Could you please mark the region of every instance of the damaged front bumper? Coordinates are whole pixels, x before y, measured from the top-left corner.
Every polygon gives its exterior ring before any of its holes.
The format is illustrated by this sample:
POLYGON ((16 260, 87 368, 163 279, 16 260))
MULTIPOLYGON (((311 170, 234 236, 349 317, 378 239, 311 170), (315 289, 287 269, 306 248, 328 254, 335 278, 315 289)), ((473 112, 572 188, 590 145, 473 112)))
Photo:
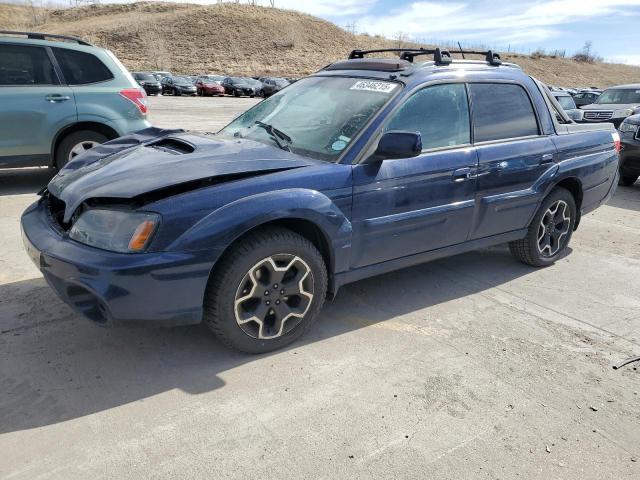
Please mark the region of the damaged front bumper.
POLYGON ((21 219, 22 236, 25 249, 48 283, 61 299, 76 311, 98 324, 106 326, 114 324, 142 323, 148 325, 171 326, 193 324, 201 322, 204 293, 213 264, 210 251, 205 257, 197 252, 160 252, 136 254, 115 253, 83 245, 68 238, 65 233, 55 229, 47 210, 45 199, 41 199, 26 210, 21 219))

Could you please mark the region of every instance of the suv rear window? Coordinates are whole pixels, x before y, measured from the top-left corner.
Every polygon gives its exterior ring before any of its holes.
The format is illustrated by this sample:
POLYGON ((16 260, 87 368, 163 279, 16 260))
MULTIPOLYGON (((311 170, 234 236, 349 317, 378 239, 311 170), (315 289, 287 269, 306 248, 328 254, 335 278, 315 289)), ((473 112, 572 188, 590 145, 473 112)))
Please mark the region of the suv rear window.
POLYGON ((51 85, 58 85, 59 81, 56 75, 52 64, 44 48, 38 47, 11 45, 0 45, 0 85, 5 86, 51 85))
POLYGON ((471 100, 474 123, 474 142, 480 142, 539 135, 538 126, 534 110, 528 95, 521 86, 512 84, 501 84, 480 83, 470 84, 471 100))
POLYGON ((114 78, 110 70, 94 55, 84 52, 61 48, 53 48, 54 54, 59 64, 67 84, 72 85, 81 85, 101 82, 109 80, 114 78))

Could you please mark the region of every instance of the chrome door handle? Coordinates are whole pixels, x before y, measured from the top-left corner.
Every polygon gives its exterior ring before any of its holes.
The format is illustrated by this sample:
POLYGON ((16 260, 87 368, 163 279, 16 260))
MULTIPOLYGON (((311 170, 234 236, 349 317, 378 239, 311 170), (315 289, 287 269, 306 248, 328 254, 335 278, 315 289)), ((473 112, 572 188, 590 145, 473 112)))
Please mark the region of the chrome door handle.
POLYGON ((540 164, 543 164, 552 163, 554 158, 553 155, 554 154, 545 154, 541 156, 540 164))
POLYGON ((469 179, 471 175, 471 168, 466 167, 464 168, 460 168, 454 171, 453 174, 453 181, 457 183, 462 182, 463 182, 469 179))
POLYGON ((68 96, 57 94, 50 94, 52 95, 47 95, 45 98, 48 102, 53 103, 61 102, 65 101, 70 100, 70 96, 68 96))

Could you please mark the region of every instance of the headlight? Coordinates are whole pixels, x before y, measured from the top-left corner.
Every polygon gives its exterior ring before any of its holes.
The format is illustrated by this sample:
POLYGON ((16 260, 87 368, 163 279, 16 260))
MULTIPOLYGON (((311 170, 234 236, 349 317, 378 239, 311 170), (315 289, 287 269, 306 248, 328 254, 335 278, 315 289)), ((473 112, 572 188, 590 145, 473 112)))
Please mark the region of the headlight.
POLYGON ((622 110, 619 110, 614 113, 614 117, 627 117, 632 115, 633 113, 633 109, 626 109, 622 110))
POLYGON ((84 244, 110 251, 127 253, 142 252, 148 245, 150 240, 157 228, 160 218, 158 214, 143 212, 135 212, 111 209, 92 209, 82 213, 73 225, 69 232, 69 237, 84 244))
POLYGON ((638 129, 638 125, 629 123, 627 122, 623 122, 620 126, 619 128, 620 132, 626 132, 635 133, 638 129))

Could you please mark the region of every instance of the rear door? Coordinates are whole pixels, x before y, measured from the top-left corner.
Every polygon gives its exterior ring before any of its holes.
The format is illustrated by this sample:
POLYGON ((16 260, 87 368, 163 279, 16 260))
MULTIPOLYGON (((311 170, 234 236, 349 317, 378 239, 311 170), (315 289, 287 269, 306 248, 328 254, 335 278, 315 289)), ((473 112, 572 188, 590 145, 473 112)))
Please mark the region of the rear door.
POLYGON ((0 167, 15 167, 44 165, 49 164, 53 137, 63 127, 76 121, 77 115, 73 94, 70 88, 61 84, 47 48, 39 46, 1 43, 0 48, 0 167))
POLYGON ((476 151, 471 145, 469 108, 466 88, 463 82, 428 86, 416 92, 404 102, 385 125, 382 131, 397 130, 421 132, 424 150, 418 157, 385 160, 380 163, 354 166, 353 228, 352 269, 415 254, 463 242, 467 239, 473 216, 476 181, 473 175, 477 167, 476 151))
POLYGON ((549 136, 541 134, 540 122, 527 90, 521 84, 507 83, 469 83, 472 109, 474 143, 477 149, 479 165, 477 180, 477 206, 471 238, 476 239, 526 228, 540 198, 533 186, 547 170, 554 167, 556 148, 549 136))

